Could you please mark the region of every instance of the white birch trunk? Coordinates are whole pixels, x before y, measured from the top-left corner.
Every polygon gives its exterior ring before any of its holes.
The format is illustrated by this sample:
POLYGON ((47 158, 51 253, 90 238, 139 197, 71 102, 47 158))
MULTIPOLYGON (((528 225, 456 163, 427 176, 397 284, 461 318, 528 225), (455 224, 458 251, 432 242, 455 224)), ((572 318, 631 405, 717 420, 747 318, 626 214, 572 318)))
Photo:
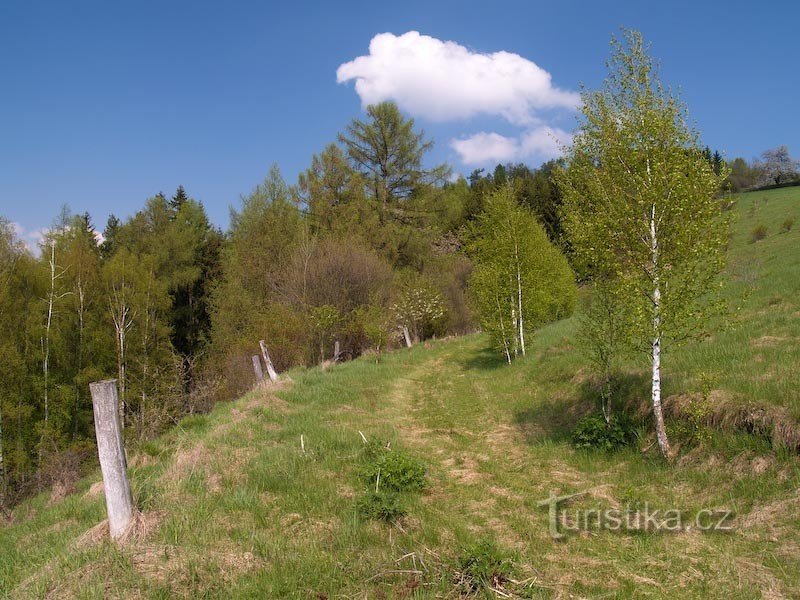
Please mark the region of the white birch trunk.
POLYGON ((521 271, 517 241, 515 239, 515 247, 516 275, 517 289, 518 315, 518 331, 521 354, 525 357, 526 351, 524 332, 523 301, 523 296, 521 278, 521 271))
POLYGON ((670 448, 665 425, 661 400, 661 375, 660 371, 662 330, 661 315, 661 293, 659 271, 659 250, 656 223, 655 205, 651 209, 650 227, 651 249, 653 292, 653 327, 652 350, 652 392, 651 399, 658 445, 662 456, 669 458, 670 448))
POLYGON ((90 384, 94 415, 98 452, 103 478, 109 526, 109 532, 112 539, 117 540, 126 533, 132 525, 134 516, 133 500, 127 475, 127 464, 120 420, 117 408, 118 402, 116 380, 108 380, 90 384))
POLYGON ((501 306, 499 297, 496 297, 496 301, 498 310, 498 316, 502 339, 507 360, 507 363, 510 365, 512 361, 510 352, 509 348, 509 344, 506 332, 502 315, 503 313, 501 306))
POLYGON ((44 399, 44 421, 46 425, 49 420, 49 366, 50 344, 50 333, 51 329, 54 304, 56 275, 55 271, 56 267, 55 262, 55 241, 51 241, 50 245, 51 249, 51 253, 49 261, 50 275, 50 287, 48 295, 48 310, 47 314, 45 336, 42 344, 43 356, 44 399))

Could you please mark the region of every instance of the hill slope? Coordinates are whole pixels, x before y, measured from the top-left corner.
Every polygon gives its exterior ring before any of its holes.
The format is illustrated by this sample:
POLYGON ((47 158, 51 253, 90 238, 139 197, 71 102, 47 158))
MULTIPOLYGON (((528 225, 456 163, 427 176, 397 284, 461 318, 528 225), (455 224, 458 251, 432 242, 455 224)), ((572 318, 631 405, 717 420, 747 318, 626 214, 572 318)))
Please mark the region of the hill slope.
MULTIPOLYGON (((797 190, 777 190, 743 196, 731 248, 732 299, 752 288, 743 305, 741 322, 734 328, 666 358, 667 386, 675 404, 684 392, 713 390, 703 396, 731 432, 703 432, 699 446, 687 442, 676 465, 665 465, 649 450, 647 433, 636 447, 611 455, 573 450, 568 438, 576 420, 592 408, 590 380, 582 356, 573 345, 575 319, 555 323, 538 332, 529 357, 509 368, 488 351, 482 335, 443 341, 386 356, 380 364, 368 357, 329 369, 292 372, 293 382, 271 390, 258 390, 207 415, 189 417, 168 434, 131 452, 131 478, 143 517, 133 540, 121 549, 107 543, 93 529, 104 517, 104 502, 93 477, 82 481, 77 492, 62 499, 41 496, 15 510, 12 523, 0 529, 0 593, 21 597, 403 597, 453 596, 471 592, 483 565, 496 563, 491 584, 505 593, 537 597, 619 597, 776 598, 800 596, 800 462, 795 454, 772 448, 768 437, 736 433, 735 407, 763 406, 786 425, 800 414, 797 373, 800 258, 797 229, 779 234, 780 223, 800 208, 797 190), (550 539, 547 510, 536 505, 550 494, 584 492, 567 509, 615 507, 677 509, 690 517, 704 508, 735 510, 733 532, 626 533, 595 530, 569 533, 564 543, 550 539), (389 443, 394 456, 404 456, 427 467, 425 490, 400 497, 406 514, 393 525, 365 517, 360 509, 374 484, 365 474, 366 448, 361 434, 371 442, 389 443), (769 228, 767 239, 750 244, 749 232, 762 221, 769 228)), ((647 395, 633 364, 627 396, 633 404, 647 395)), ((686 438, 686 428, 677 422, 674 435, 686 438)))

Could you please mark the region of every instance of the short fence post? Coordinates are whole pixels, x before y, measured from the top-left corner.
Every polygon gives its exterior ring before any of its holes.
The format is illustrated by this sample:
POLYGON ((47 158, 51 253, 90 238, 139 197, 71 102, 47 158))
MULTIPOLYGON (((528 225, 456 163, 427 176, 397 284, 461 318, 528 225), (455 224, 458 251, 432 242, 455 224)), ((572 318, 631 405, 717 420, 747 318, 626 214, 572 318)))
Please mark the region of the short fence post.
POLYGON ((259 355, 253 355, 252 358, 253 369, 256 377, 257 383, 263 383, 264 378, 263 370, 261 364, 259 355))
POLYGON ((277 372, 275 370, 271 361, 265 341, 261 340, 259 343, 263 358, 266 365, 267 371, 269 377, 272 382, 276 382, 278 378, 277 372))
POLYGON ((134 513, 132 496, 127 474, 127 466, 118 405, 119 401, 116 380, 106 380, 89 384, 92 399, 98 452, 103 479, 109 526, 109 532, 112 539, 117 539, 124 534, 132 524, 134 513))
POLYGON ((408 328, 406 325, 402 325, 402 330, 405 342, 407 348, 411 348, 412 346, 412 342, 408 328))

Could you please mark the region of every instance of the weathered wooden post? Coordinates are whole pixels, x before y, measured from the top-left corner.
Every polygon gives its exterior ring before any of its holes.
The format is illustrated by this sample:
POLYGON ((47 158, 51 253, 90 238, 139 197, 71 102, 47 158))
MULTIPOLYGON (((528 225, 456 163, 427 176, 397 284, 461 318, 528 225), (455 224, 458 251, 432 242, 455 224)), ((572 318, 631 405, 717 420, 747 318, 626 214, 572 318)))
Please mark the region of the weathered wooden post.
POLYGON ((260 346, 263 358, 266 365, 267 371, 269 377, 272 382, 276 382, 278 379, 277 373, 274 368, 271 360, 269 356, 268 350, 266 344, 264 340, 260 340, 259 344, 260 346))
POLYGON ((406 325, 402 325, 402 330, 405 342, 407 348, 411 348, 412 346, 412 342, 408 328, 406 325))
POLYGON ((98 452, 103 478, 109 526, 109 532, 112 539, 117 539, 127 532, 133 521, 134 513, 132 496, 127 474, 127 464, 118 407, 119 403, 117 381, 112 379, 89 384, 92 399, 98 452))
POLYGON ((333 357, 333 361, 334 363, 339 362, 340 358, 340 344, 338 340, 335 340, 333 357))
POLYGON ((253 369, 256 377, 257 383, 263 383, 264 378, 263 370, 261 364, 259 355, 253 355, 252 358, 253 369))

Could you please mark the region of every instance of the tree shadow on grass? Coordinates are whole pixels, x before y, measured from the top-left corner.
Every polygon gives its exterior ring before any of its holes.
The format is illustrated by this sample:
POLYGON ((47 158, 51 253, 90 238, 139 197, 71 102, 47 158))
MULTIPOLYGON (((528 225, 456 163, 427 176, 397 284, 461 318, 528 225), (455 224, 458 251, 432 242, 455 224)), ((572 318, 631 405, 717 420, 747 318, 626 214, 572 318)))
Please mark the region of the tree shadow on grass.
POLYGON ((495 350, 489 347, 485 347, 474 353, 471 353, 468 357, 456 359, 461 367, 466 370, 494 370, 499 368, 508 366, 505 357, 495 350))
MULTIPOLYGON (((572 390, 556 393, 552 397, 540 400, 515 412, 513 421, 522 430, 527 442, 533 444, 545 441, 558 442, 569 442, 577 423, 584 417, 591 414, 601 414, 600 388, 596 379, 590 379, 577 384, 572 390)), ((643 373, 625 373, 617 377, 612 408, 612 413, 626 415, 636 422, 643 422, 646 417, 647 405, 648 379, 643 373)))

